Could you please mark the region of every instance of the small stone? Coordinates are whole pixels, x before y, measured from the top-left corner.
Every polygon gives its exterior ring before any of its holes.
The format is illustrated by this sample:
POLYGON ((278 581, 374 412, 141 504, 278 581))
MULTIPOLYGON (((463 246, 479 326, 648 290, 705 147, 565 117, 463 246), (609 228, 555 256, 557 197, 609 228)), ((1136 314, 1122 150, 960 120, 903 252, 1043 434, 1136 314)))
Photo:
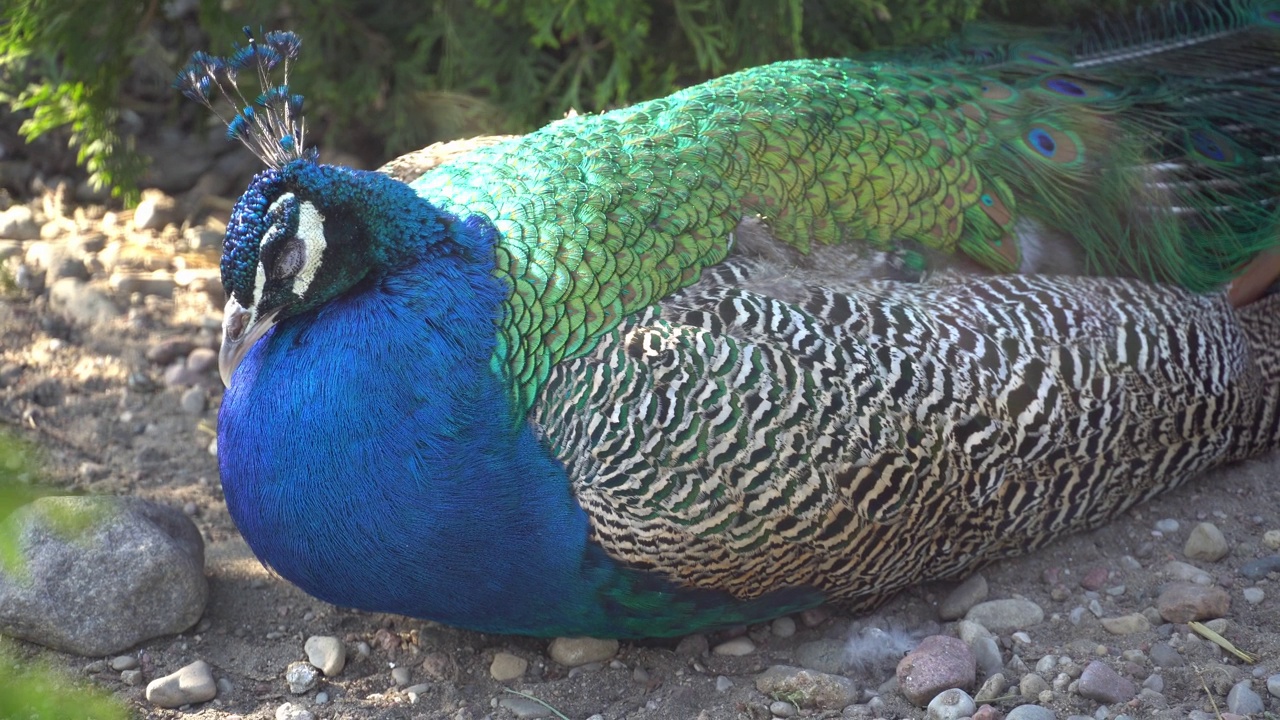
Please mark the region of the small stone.
POLYGON ((1228 554, 1229 548, 1226 539, 1220 530, 1213 523, 1201 522, 1191 532, 1184 547, 1184 555, 1192 559, 1213 562, 1221 559, 1228 554))
POLYGON ((1182 583, 1170 583, 1161 593, 1157 601, 1157 606, 1162 618, 1170 623, 1184 623, 1194 620, 1223 617, 1227 614, 1230 604, 1229 595, 1221 588, 1182 583))
POLYGON ((784 616, 774 620, 771 625, 771 632, 775 637, 782 638, 788 638, 794 636, 796 632, 796 625, 795 620, 788 616, 784 616))
POLYGON ((1273 555, 1267 557, 1256 559, 1243 564, 1240 569, 1240 574, 1244 577, 1253 580, 1259 580, 1272 573, 1280 573, 1280 555, 1273 555))
POLYGON ((978 668, 985 677, 999 672, 1003 667, 1002 654, 995 638, 987 636, 976 639, 970 646, 975 658, 978 668))
POLYGON ((726 641, 715 646, 712 652, 717 655, 738 657, 748 655, 754 652, 756 648, 752 640, 746 636, 740 636, 726 641))
POLYGON ((178 209, 176 201, 162 191, 152 188, 143 190, 141 199, 134 210, 133 221, 134 229, 140 231, 161 229, 166 225, 177 220, 178 209))
POLYGON ((939 614, 942 620, 954 620, 964 617, 973 606, 986 599, 989 590, 987 581, 982 574, 974 574, 950 592, 939 606, 939 614))
POLYGON ((310 663, 298 661, 288 664, 285 674, 285 679, 290 693, 297 695, 305 693, 315 688, 319 681, 320 675, 319 669, 310 663))
POLYGON ((1269 530, 1264 533, 1262 542, 1265 547, 1271 550, 1280 550, 1280 530, 1269 530))
POLYGON ((1210 574, 1190 564, 1179 561, 1170 561, 1163 566, 1163 571, 1175 580, 1189 582, 1199 585, 1213 585, 1213 579, 1210 574))
POLYGON ((976 659, 964 641, 948 636, 934 635, 924 639, 917 648, 906 655, 898 664, 896 674, 899 686, 904 696, 915 705, 923 708, 935 696, 944 690, 952 688, 968 689, 972 687, 976 679, 976 659))
POLYGON ((1092 591, 1098 591, 1104 586, 1109 577, 1109 571, 1105 568, 1099 567, 1092 569, 1085 574, 1080 581, 1080 584, 1084 589, 1092 591))
POLYGON ((825 605, 805 610, 800 613, 800 618, 805 627, 810 628, 814 628, 825 622, 831 616, 831 612, 825 605))
POLYGON ((1156 522, 1155 529, 1165 535, 1169 535, 1178 531, 1180 526, 1179 522, 1175 519, 1170 518, 1168 519, 1163 519, 1156 522))
POLYGON ((196 373, 206 373, 218 368, 218 352, 212 349, 203 347, 199 347, 191 350, 186 359, 186 366, 189 371, 196 373))
POLYGON ((192 341, 182 338, 170 338, 151 346, 146 352, 145 356, 148 361, 160 365, 168 365, 178 359, 187 355, 195 346, 192 341))
POLYGON ((1003 716, 996 708, 988 704, 984 704, 978 708, 973 715, 971 720, 1002 720, 1003 716))
POLYGON ((823 672, 839 674, 844 672, 848 665, 848 658, 845 651, 845 643, 838 640, 824 639, 802 643, 796 648, 794 653, 795 661, 803 667, 823 672))
POLYGON ((1243 680, 1233 686, 1227 696, 1227 704, 1230 711, 1235 714, 1249 716, 1247 715, 1261 714, 1265 709, 1262 697, 1252 689, 1250 680, 1243 680))
POLYGON ((1179 652, 1167 643, 1156 643, 1151 646, 1149 655, 1153 663, 1158 667, 1172 668, 1184 665, 1185 661, 1179 652))
POLYGON ((496 652, 490 667, 490 674, 493 679, 499 682, 507 682, 522 677, 528 668, 528 661, 521 657, 505 652, 496 652))
POLYGON ((1132 682, 1122 677, 1107 665, 1099 661, 1092 661, 1085 668, 1078 681, 1077 692, 1083 697, 1105 703, 1111 704, 1127 702, 1137 695, 1137 689, 1132 682))
POLYGON ((339 638, 332 636, 311 636, 305 641, 304 650, 309 662, 320 670, 327 677, 333 677, 341 673, 345 666, 346 658, 346 648, 339 638))
POLYGON ((404 687, 410 684, 412 677, 410 668, 403 666, 392 669, 391 674, 393 683, 398 687, 404 687))
MULTIPOLYGON (((427 653, 419 666, 424 675, 431 680, 442 682, 454 681, 458 676, 459 672, 457 664, 453 657, 446 653, 436 651, 427 653)), ((367 657, 367 652, 362 655, 367 657)))
POLYGON ((976 702, 990 702, 1003 695, 1008 686, 1007 681, 1003 673, 997 672, 988 677, 974 697, 976 702))
POLYGON ((979 623, 994 634, 1001 635, 1028 628, 1038 624, 1044 620, 1044 612, 1038 605, 1031 601, 1019 599, 1003 599, 983 602, 972 607, 966 615, 966 620, 979 623))
POLYGON ((141 684, 143 680, 143 674, 141 670, 135 669, 121 671, 120 677, 121 681, 126 685, 135 687, 141 684))
POLYGON ((179 510, 135 498, 107 496, 44 497, 16 510, 5 520, 0 532, 18 539, 25 577, 11 577, 0 571, 0 632, 76 655, 99 656, 119 652, 157 636, 182 632, 196 623, 203 612, 208 590, 203 570, 204 548, 200 532, 179 510))
POLYGON ((619 649, 619 642, 615 639, 577 638, 556 638, 550 644, 548 651, 551 658, 556 662, 566 667, 575 667, 595 662, 604 662, 615 656, 619 649))
POLYGON ((1035 701, 1043 691, 1049 690, 1049 683, 1036 673, 1028 673, 1022 677, 1019 683, 1019 693, 1024 699, 1035 701))
POLYGON ((757 690, 768 697, 787 697, 801 707, 811 707, 823 710, 838 710, 854 703, 859 696, 857 686, 847 678, 795 667, 777 665, 771 667, 757 677, 755 683, 757 690))
POLYGON ((685 637, 680 640, 676 647, 675 652, 678 656, 687 657, 697 657, 705 654, 709 652, 709 642, 705 635, 699 634, 693 634, 685 637))
POLYGON ((1038 705, 1028 704, 1016 707, 1005 716, 1005 720, 1056 720, 1056 714, 1050 709, 1038 705))
POLYGON ((552 711, 542 704, 526 698, 517 696, 505 696, 498 699, 498 706, 508 710, 521 720, 535 720, 552 716, 552 711))
POLYGON ((928 704, 926 717, 930 720, 956 720, 972 716, 976 710, 976 705, 973 699, 962 690, 953 688, 944 691, 933 698, 928 704))
POLYGON ((23 241, 35 240, 40 237, 40 227, 37 223, 32 209, 24 205, 14 205, 0 213, 0 238, 23 241))
POLYGON ((196 661, 169 675, 154 680, 146 687, 145 696, 148 701, 157 706, 167 708, 175 708, 189 704, 208 701, 216 696, 216 684, 209 666, 203 661, 196 661))
POLYGON ((1109 632, 1116 635, 1127 635, 1150 630, 1150 623, 1142 613, 1135 613, 1112 618, 1101 618, 1101 625, 1109 632))
POLYGON ((117 296, 126 298, 136 293, 146 296, 156 296, 164 298, 172 298, 176 284, 171 273, 159 270, 148 273, 143 272, 114 271, 108 279, 108 285, 117 296))
POLYGON ((275 720, 315 720, 314 715, 302 705, 286 702, 276 708, 275 715, 275 720))
POLYGON ((198 415, 204 412, 207 402, 206 393, 203 387, 191 387, 183 392, 180 399, 180 406, 184 413, 192 415, 198 415))
POLYGON ((769 708, 770 712, 774 717, 783 718, 787 718, 794 717, 797 712, 796 706, 786 701, 778 700, 771 703, 769 708))
POLYGON ((719 675, 716 679, 716 691, 722 693, 726 692, 734 686, 733 682, 727 676, 719 675))
POLYGON ((122 655, 112 659, 110 664, 113 669, 120 672, 135 669, 139 667, 139 662, 136 657, 129 655, 122 655))
POLYGON ((1165 685, 1164 679, 1161 675, 1153 673, 1144 680, 1142 684, 1145 689, 1149 689, 1158 693, 1162 693, 1164 689, 1165 685))
POLYGON ((1265 592, 1261 588, 1253 587, 1242 589, 1242 595, 1245 601, 1252 605, 1260 604, 1265 598, 1265 592))

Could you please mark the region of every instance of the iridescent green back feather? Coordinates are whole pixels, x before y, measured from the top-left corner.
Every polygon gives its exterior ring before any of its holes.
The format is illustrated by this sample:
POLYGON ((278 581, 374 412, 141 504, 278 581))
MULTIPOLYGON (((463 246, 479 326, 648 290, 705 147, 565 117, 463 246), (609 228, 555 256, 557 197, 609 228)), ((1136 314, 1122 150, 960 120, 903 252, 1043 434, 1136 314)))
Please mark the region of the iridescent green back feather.
POLYGON ((742 218, 759 214, 777 238, 805 252, 816 243, 860 241, 880 249, 921 247, 965 254, 997 272, 1021 270, 1033 244, 1060 237, 1079 245, 1091 271, 1174 281, 1199 291, 1223 283, 1259 249, 1276 245, 1277 141, 1280 88, 1268 69, 1278 56, 1280 16, 1267 5, 1217 3, 1184 23, 1176 13, 1154 16, 1129 29, 1041 48, 1020 41, 950 58, 923 56, 911 61, 800 60, 751 69, 626 109, 559 121, 528 136, 478 150, 430 171, 412 183, 419 194, 448 212, 488 216, 499 230, 498 274, 512 284, 493 363, 526 409, 556 362, 583 355, 622 319, 689 285, 730 252, 732 230, 742 218), (1117 59, 1131 36, 1146 44, 1134 58, 1117 59), (1173 73, 1201 52, 1220 59, 1173 73), (1071 48, 1091 53, 1072 66, 1071 48))

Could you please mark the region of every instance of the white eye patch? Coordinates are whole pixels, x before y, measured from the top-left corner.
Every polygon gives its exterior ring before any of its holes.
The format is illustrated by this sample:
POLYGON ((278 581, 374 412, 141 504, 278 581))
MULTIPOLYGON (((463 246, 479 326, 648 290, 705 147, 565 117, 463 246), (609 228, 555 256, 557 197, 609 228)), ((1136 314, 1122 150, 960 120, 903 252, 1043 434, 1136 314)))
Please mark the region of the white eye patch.
POLYGON ((302 241, 304 249, 301 267, 294 277, 292 291, 295 296, 302 297, 314 279, 320 266, 322 257, 327 245, 324 233, 324 218, 312 202, 303 202, 299 209, 298 231, 296 237, 302 241))

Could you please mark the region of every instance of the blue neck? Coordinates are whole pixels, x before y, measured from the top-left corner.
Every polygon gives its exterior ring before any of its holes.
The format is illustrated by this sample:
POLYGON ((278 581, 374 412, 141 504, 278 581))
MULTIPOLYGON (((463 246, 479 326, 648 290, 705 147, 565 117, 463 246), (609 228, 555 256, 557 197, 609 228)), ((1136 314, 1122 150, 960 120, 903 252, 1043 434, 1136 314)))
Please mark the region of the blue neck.
POLYGON ((275 570, 310 593, 338 605, 427 617, 450 624, 498 632, 540 633, 584 611, 571 600, 587 601, 596 594, 582 575, 588 521, 572 497, 564 468, 545 451, 526 423, 514 421, 503 387, 488 366, 495 341, 494 322, 504 291, 488 268, 453 257, 437 257, 367 281, 321 308, 284 321, 248 353, 224 397, 219 426, 219 454, 228 508, 256 553, 275 570), (263 433, 266 428, 289 434, 285 440, 263 433))

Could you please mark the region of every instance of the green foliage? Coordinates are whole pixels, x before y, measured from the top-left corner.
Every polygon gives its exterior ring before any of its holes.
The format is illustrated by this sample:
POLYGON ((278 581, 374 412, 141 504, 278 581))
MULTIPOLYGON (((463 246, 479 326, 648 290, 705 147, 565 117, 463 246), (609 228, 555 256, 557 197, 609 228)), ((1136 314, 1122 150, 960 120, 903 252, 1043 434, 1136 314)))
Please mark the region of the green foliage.
POLYGON ((127 74, 131 48, 136 47, 136 34, 147 6, 141 2, 105 3, 94 0, 12 0, 6 10, 6 23, 0 23, 0 100, 16 112, 27 111, 32 113, 20 129, 28 141, 56 128, 69 127, 71 144, 77 148, 78 161, 88 169, 91 184, 112 188, 112 193, 130 202, 136 199, 136 185, 144 166, 134 149, 131 139, 118 134, 118 90, 127 74))
MULTIPOLYGON (((200 47, 169 48, 177 59, 198 48, 225 53, 244 26, 295 29, 304 39, 304 50, 290 81, 307 97, 312 136, 379 161, 434 142, 473 134, 528 131, 571 110, 594 112, 657 96, 726 72, 786 58, 851 55, 865 50, 933 41, 979 15, 1059 24, 1098 11, 1122 10, 1144 0, 1046 0, 1032 4, 1000 0, 879 0, 447 0, 380 2, 376 0, 315 0, 311 2, 202 0, 199 21, 209 40, 200 47)), ((65 125, 92 177, 131 197, 142 167, 129 141, 116 130, 122 83, 144 35, 184 36, 155 14, 156 2, 101 3, 94 0, 10 0, 9 24, 0 26, 0 101, 32 113, 22 129, 28 139, 65 125)))
MULTIPOLYGON (((34 720, 61 720, 65 718, 85 718, 93 720, 126 720, 127 711, 104 692, 78 687, 52 668, 21 663, 9 641, 0 640, 0 718, 30 718, 34 720)), ((16 509, 41 494, 32 483, 35 475, 35 465, 32 448, 0 432, 0 522, 16 509)), ((13 528, 9 525, 10 532, 0 532, 0 571, 21 574, 21 552, 13 528)), ((57 525, 72 533, 78 525, 79 519, 69 518, 52 518, 57 525)))

